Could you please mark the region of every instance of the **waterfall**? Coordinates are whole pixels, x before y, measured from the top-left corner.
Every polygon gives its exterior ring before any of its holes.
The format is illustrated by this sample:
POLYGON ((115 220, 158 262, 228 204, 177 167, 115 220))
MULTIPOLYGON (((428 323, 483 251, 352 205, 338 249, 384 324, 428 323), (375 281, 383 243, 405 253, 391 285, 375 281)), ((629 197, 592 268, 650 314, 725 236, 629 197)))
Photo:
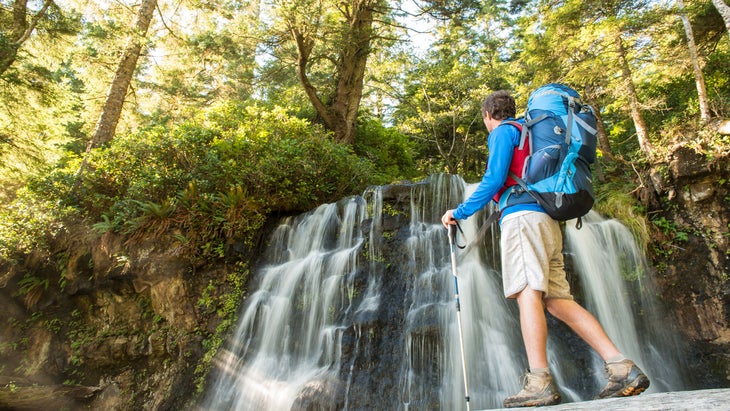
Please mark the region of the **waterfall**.
MULTIPOLYGON (((363 194, 282 221, 273 233, 261 263, 255 269, 249 294, 236 329, 222 353, 216 358, 215 371, 199 408, 209 410, 313 410, 325 409, 454 410, 465 409, 465 395, 448 240, 439 217, 470 194, 477 185, 466 185, 459 176, 435 175, 420 183, 404 186, 395 194, 389 194, 393 187, 372 187, 363 194)), ((652 390, 667 391, 685 388, 677 376, 676 337, 669 328, 655 326, 661 313, 648 280, 646 261, 625 226, 591 212, 579 231, 566 224, 566 251, 575 268, 579 292, 585 306, 596 315, 622 351, 637 362, 652 379, 652 390)), ((471 409, 500 408, 503 398, 519 390, 519 376, 528 368, 521 339, 516 303, 503 297, 499 267, 498 228, 493 227, 471 252, 457 251, 457 276, 471 409)), ((591 399, 605 382, 601 360, 564 327, 552 320, 548 345, 550 365, 566 402, 591 399)), ((475 239, 486 212, 481 212, 460 224, 464 232, 461 244, 475 239)))
MULTIPOLYGON (((476 186, 465 187, 457 177, 433 176, 433 187, 419 187, 411 205, 410 236, 407 241, 410 258, 414 263, 410 274, 414 279, 404 332, 406 349, 402 368, 404 386, 401 392, 404 409, 458 409, 465 404, 465 397, 452 275, 446 231, 440 223, 441 215, 471 193, 476 186)), ((493 407, 512 390, 516 389, 521 368, 520 337, 516 311, 502 295, 501 278, 494 261, 485 262, 479 252, 473 251, 465 255, 458 254, 457 277, 459 286, 470 403, 480 407, 493 407)), ((474 239, 479 228, 476 222, 483 220, 480 214, 460 223, 464 233, 463 239, 474 239)))
MULTIPOLYGON (((352 310, 351 301, 354 275, 358 268, 356 260, 364 239, 356 230, 365 215, 365 202, 359 198, 351 198, 341 208, 336 204, 323 205, 314 211, 296 219, 287 219, 275 230, 267 251, 267 259, 272 263, 261 268, 256 275, 256 290, 249 297, 230 345, 220 357, 216 365, 220 373, 207 398, 205 408, 213 410, 290 410, 302 390, 316 390, 327 392, 338 389, 342 331, 348 326, 338 321, 342 314, 352 310)), ((376 295, 369 296, 367 304, 377 304, 377 289, 373 291, 376 295)))
POLYGON ((606 331, 625 356, 634 360, 653 379, 649 392, 676 390, 686 385, 681 373, 677 373, 683 362, 677 349, 665 349, 680 346, 675 333, 670 332, 673 324, 660 324, 666 320, 659 309, 645 256, 637 246, 630 231, 618 221, 604 219, 592 211, 585 217, 582 229, 578 230, 571 224, 566 224, 566 244, 581 280, 587 309, 594 313, 606 331))

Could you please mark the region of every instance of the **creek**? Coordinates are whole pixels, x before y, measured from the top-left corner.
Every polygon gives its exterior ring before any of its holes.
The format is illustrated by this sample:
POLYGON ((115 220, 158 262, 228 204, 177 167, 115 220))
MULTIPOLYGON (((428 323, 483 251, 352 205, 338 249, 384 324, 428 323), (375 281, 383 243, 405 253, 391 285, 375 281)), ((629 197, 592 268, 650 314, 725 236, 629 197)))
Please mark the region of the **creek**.
MULTIPOLYGON (((216 366, 199 408, 207 410, 465 410, 465 391, 448 238, 439 221, 445 209, 454 207, 475 188, 457 176, 435 175, 418 184, 369 188, 364 194, 321 206, 311 212, 282 220, 268 240, 268 245, 256 263, 249 293, 236 329, 216 361, 216 366)), ((652 380, 650 392, 678 391, 688 387, 683 375, 682 342, 654 290, 646 260, 626 226, 591 211, 578 231, 570 221, 565 224, 566 267, 576 299, 596 316, 622 352, 637 362, 652 380)), ((520 390, 519 380, 527 365, 520 334, 516 303, 503 297, 499 267, 498 229, 494 226, 472 252, 457 251, 457 275, 471 409, 501 408, 503 398, 520 390)), ((601 359, 564 325, 549 316, 548 361, 566 403, 591 399, 607 383, 601 359)), ((464 233, 461 243, 475 239, 488 209, 461 223, 464 233)))

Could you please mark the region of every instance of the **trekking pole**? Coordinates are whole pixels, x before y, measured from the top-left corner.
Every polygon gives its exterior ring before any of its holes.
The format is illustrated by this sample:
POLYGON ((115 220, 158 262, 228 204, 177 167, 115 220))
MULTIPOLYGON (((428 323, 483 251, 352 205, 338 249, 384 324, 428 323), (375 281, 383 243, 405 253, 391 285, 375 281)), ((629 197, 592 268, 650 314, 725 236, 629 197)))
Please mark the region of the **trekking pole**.
POLYGON ((464 345, 461 318, 457 275, 456 266, 456 257, 455 253, 456 239, 456 231, 457 227, 461 229, 455 224, 449 225, 448 234, 450 244, 450 248, 452 271, 454 283, 454 292, 457 316, 458 331, 459 337, 464 382, 466 406, 467 411, 470 411, 470 402, 468 387, 468 382, 466 366, 464 345))

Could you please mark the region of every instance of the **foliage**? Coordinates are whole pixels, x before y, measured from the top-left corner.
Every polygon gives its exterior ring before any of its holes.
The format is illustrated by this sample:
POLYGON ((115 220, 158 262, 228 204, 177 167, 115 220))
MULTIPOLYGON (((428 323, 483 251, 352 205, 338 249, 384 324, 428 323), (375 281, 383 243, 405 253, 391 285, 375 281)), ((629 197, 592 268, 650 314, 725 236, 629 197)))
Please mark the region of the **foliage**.
MULTIPOLYGON (((300 212, 362 190, 372 182, 373 164, 356 156, 350 147, 333 143, 327 133, 303 120, 288 116, 281 108, 268 109, 231 102, 220 106, 170 129, 159 126, 117 137, 110 146, 89 152, 87 172, 77 179, 78 161, 67 161, 67 166, 33 182, 30 187, 36 198, 52 196, 68 207, 77 207, 90 221, 97 221, 96 229, 110 229, 133 236, 160 235, 175 229, 182 248, 199 257, 222 257, 226 239, 239 238, 249 242, 269 213, 300 212)), ((382 147, 397 155, 387 161, 401 161, 407 153, 394 137, 392 145, 382 147)), ((379 178, 388 179, 388 172, 398 172, 399 164, 384 163, 386 169, 379 172, 379 178)), ((6 224, 28 224, 20 215, 8 219, 6 224)), ((23 241, 30 242, 32 232, 23 241)), ((43 216, 30 211, 30 216, 43 216)))
POLYGON ((377 120, 370 118, 364 118, 359 122, 357 133, 358 137, 354 147, 355 152, 361 157, 367 159, 373 163, 374 167, 371 184, 383 184, 390 183, 394 179, 409 179, 419 175, 415 168, 414 162, 415 148, 415 143, 405 135, 392 128, 385 127, 377 120))
POLYGON ((53 200, 44 196, 37 196, 24 189, 19 191, 19 195, 10 203, 0 209, 0 261, 18 262, 18 258, 28 254, 36 248, 46 246, 51 238, 59 232, 63 227, 61 219, 71 216, 73 211, 59 206, 53 200))
MULTIPOLYGON (((195 251, 190 255, 212 257, 224 255, 226 238, 249 238, 270 213, 294 213, 360 190, 365 186, 448 170, 472 180, 481 174, 486 156, 485 133, 479 117, 479 102, 489 91, 501 88, 513 89, 522 107, 532 86, 547 81, 565 81, 586 93, 601 112, 615 155, 642 167, 648 160, 638 149, 621 60, 617 60, 615 42, 619 38, 626 46, 626 61, 639 105, 656 147, 655 158, 665 158, 661 148, 690 143, 709 157, 727 152, 728 140, 708 130, 698 122, 695 85, 681 24, 669 4, 634 0, 602 2, 563 1, 557 4, 543 1, 420 3, 434 28, 426 49, 404 37, 404 27, 414 23, 396 3, 381 3, 370 46, 356 144, 351 148, 334 145, 296 77, 296 53, 282 17, 291 18, 302 27, 320 22, 308 68, 310 80, 327 104, 333 96, 338 63, 335 58, 347 34, 341 18, 347 10, 332 2, 280 3, 273 4, 213 2, 175 4, 159 1, 159 14, 148 43, 149 59, 140 62, 115 142, 89 154, 90 172, 76 180, 80 157, 118 58, 111 50, 119 50, 133 9, 119 2, 105 7, 76 0, 54 5, 22 47, 0 90, 0 199, 3 203, 0 239, 0 258, 9 261, 43 243, 63 226, 60 222, 79 211, 98 231, 113 230, 135 237, 173 233, 183 249, 195 251), (322 20, 306 19, 302 7, 322 20), (29 190, 17 190, 30 178, 29 190)), ((728 115, 730 49, 722 19, 709 3, 688 2, 687 10, 694 28, 714 115, 728 115)), ((601 193, 609 208, 632 210, 630 193, 635 190, 635 174, 619 177, 626 184, 608 183, 601 193)), ((4 7, 2 19, 11 19, 4 7)))
POLYGON ((652 218, 651 221, 661 234, 653 243, 652 251, 657 255, 668 258, 675 253, 683 250, 681 244, 686 243, 689 239, 689 233, 676 224, 674 221, 668 220, 663 216, 659 215, 652 218))
POLYGON ((18 282, 19 294, 24 297, 24 301, 27 308, 33 308, 40 299, 43 293, 49 287, 49 280, 39 278, 31 274, 27 274, 18 282))
POLYGON ((258 2, 240 2, 234 5, 225 1, 213 0, 204 2, 170 3, 158 0, 158 5, 168 24, 169 34, 155 38, 156 52, 165 56, 165 64, 149 64, 140 85, 144 99, 139 102, 142 112, 152 117, 173 119, 183 115, 192 108, 201 109, 213 103, 230 99, 245 100, 253 95, 256 87, 254 77, 256 50, 261 40, 258 27, 260 23, 260 7, 258 2))
POLYGON ((648 249, 648 245, 652 242, 651 233, 646 216, 646 212, 631 193, 634 189, 633 178, 630 174, 631 168, 621 167, 617 164, 613 164, 603 172, 608 176, 606 183, 595 180, 594 191, 596 199, 594 209, 601 214, 619 220, 631 231, 639 246, 645 253, 648 249))
POLYGON ((398 130, 412 136, 418 143, 419 151, 417 167, 425 174, 447 171, 453 174, 461 174, 468 178, 478 177, 483 171, 486 154, 486 134, 480 114, 480 103, 490 90, 508 87, 498 70, 489 70, 500 66, 499 62, 493 61, 496 46, 478 32, 467 27, 444 25, 438 29, 443 38, 433 44, 430 50, 406 74, 406 81, 399 105, 394 114, 398 130))

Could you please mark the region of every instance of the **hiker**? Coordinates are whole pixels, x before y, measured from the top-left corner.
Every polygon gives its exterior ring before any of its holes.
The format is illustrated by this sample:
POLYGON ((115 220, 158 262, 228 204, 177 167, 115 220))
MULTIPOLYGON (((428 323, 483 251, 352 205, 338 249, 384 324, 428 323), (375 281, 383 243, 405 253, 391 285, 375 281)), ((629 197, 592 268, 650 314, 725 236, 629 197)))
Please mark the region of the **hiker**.
MULTIPOLYGON (((510 299, 516 299, 520 314, 520 325, 529 365, 521 391, 503 400, 505 407, 552 405, 560 402, 560 394, 548 368, 547 357, 547 326, 545 309, 569 326, 602 357, 608 376, 608 384, 595 399, 638 395, 649 386, 649 380, 634 362, 624 357, 610 339, 596 318, 576 302, 571 294, 564 269, 562 250, 562 235, 559 222, 551 218, 533 198, 524 193, 510 197, 510 202, 501 209, 501 260, 504 296, 510 299)), ((508 91, 500 90, 491 94, 483 101, 481 113, 488 132, 488 164, 482 179, 475 192, 455 209, 447 210, 442 217, 442 222, 446 228, 457 220, 466 219, 487 205, 494 198, 499 204, 499 197, 509 186, 518 184, 508 175, 510 171, 520 175, 526 155, 518 150, 521 134, 519 127, 504 122, 514 121, 516 111, 514 99, 508 91)))

